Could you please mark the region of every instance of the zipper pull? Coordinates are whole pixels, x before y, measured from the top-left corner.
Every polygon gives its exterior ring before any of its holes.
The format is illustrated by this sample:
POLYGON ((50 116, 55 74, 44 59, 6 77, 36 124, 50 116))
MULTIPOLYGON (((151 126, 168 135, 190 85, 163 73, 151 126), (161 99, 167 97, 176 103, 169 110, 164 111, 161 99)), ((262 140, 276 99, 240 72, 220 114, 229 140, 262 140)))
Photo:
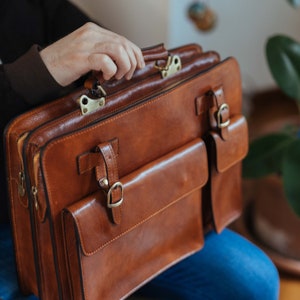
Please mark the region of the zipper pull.
POLYGON ((38 152, 34 155, 33 160, 33 172, 32 177, 33 175, 33 182, 31 188, 32 199, 35 210, 39 221, 42 222, 45 220, 47 207, 42 183, 40 181, 40 152, 38 152))
POLYGON ((26 192, 25 185, 25 176, 24 171, 20 171, 19 174, 18 192, 20 197, 24 197, 26 192))
POLYGON ((28 135, 28 132, 23 133, 18 139, 17 144, 18 153, 20 165, 20 170, 18 176, 18 189, 19 199, 22 205, 26 208, 28 208, 28 199, 29 198, 25 197, 26 193, 25 177, 24 166, 23 157, 22 155, 23 147, 25 140, 28 135))
POLYGON ((33 200, 36 211, 38 211, 40 206, 39 204, 38 193, 38 184, 39 164, 40 154, 39 152, 35 154, 33 158, 33 184, 31 188, 31 192, 33 196, 33 200))
POLYGON ((40 210, 39 209, 38 195, 36 194, 38 194, 38 190, 36 186, 32 186, 31 191, 33 196, 33 200, 36 211, 40 210))

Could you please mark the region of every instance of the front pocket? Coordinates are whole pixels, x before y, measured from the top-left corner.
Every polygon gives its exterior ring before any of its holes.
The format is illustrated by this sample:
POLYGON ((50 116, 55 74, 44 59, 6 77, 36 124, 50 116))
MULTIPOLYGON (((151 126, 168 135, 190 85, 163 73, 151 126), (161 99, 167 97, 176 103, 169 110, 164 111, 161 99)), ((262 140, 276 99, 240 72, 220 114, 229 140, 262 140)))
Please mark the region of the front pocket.
POLYGON ((66 253, 71 287, 74 299, 96 300, 101 299, 119 299, 128 295, 151 278, 176 262, 200 249, 203 245, 202 212, 202 187, 206 184, 208 177, 208 167, 206 147, 202 139, 198 139, 150 163, 120 179, 124 189, 124 199, 121 205, 122 221, 119 225, 110 222, 106 205, 106 195, 100 190, 67 208, 63 212, 63 218, 66 253))
POLYGON ((212 222, 216 231, 219 233, 228 225, 240 215, 242 210, 242 197, 241 182, 242 178, 241 174, 242 160, 246 155, 248 150, 248 129, 245 117, 241 115, 237 115, 231 118, 231 122, 227 129, 228 129, 228 136, 225 141, 217 132, 212 131, 210 134, 210 139, 207 145, 210 156, 210 174, 209 183, 206 188, 205 200, 203 206, 205 207, 204 212, 211 210, 211 217, 207 212, 207 216, 202 216, 207 218, 204 223, 212 222))

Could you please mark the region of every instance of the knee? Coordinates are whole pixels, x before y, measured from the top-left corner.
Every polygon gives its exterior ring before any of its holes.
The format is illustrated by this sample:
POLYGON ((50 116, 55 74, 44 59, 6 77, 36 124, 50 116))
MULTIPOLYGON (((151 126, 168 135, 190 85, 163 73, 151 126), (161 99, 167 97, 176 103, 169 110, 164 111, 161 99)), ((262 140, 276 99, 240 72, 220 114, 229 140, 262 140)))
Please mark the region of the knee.
POLYGON ((218 267, 224 279, 223 285, 225 294, 230 292, 232 299, 255 300, 278 300, 279 294, 279 275, 277 269, 269 257, 260 249, 242 237, 231 231, 224 231, 221 237, 224 249, 225 250, 221 253, 222 265, 218 267))
MULTIPOLYGON (((268 300, 277 300, 279 296, 279 289, 280 281, 278 272, 276 268, 272 262, 265 254, 261 252, 256 256, 256 260, 252 260, 252 264, 247 264, 244 266, 248 269, 242 274, 239 274, 238 282, 235 286, 240 290, 243 295, 237 299, 252 300, 259 300, 263 299, 268 300)), ((258 252, 260 251, 258 248, 258 252)))

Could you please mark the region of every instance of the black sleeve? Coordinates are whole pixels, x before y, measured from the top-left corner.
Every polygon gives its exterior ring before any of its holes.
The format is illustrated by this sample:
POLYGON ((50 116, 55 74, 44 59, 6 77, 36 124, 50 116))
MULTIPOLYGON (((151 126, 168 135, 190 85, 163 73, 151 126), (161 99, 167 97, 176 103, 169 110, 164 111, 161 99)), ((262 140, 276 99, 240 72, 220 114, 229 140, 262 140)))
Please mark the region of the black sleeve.
POLYGON ((6 222, 8 218, 8 204, 6 194, 5 161, 4 148, 4 130, 8 123, 16 116, 26 111, 36 105, 58 97, 64 89, 53 78, 43 63, 38 51, 38 46, 34 45, 29 51, 14 62, 10 64, 0 65, 0 128, 1 132, 0 151, 0 222, 6 222))
POLYGON ((5 1, 1 0, 0 9, 0 58, 4 63, 0 68, 0 139, 0 223, 7 220, 7 202, 5 194, 6 189, 4 148, 3 141, 4 141, 3 134, 7 123, 16 116, 41 103, 55 99, 62 95, 69 87, 63 88, 56 82, 47 69, 42 60, 39 54, 39 48, 36 44, 42 45, 44 47, 50 44, 73 31, 91 19, 75 6, 66 0, 26 0, 22 1, 16 0, 5 1))
POLYGON ((26 102, 32 106, 44 102, 51 100, 56 97, 57 97, 62 88, 55 80, 49 72, 42 60, 39 53, 39 45, 33 45, 28 52, 12 63, 3 65, 3 67, 6 79, 10 83, 10 87, 26 102))
POLYGON ((48 42, 51 43, 70 33, 71 32, 80 27, 87 22, 92 21, 89 17, 73 4, 65 0, 44 0, 44 6, 46 25, 46 30, 48 34, 48 42))

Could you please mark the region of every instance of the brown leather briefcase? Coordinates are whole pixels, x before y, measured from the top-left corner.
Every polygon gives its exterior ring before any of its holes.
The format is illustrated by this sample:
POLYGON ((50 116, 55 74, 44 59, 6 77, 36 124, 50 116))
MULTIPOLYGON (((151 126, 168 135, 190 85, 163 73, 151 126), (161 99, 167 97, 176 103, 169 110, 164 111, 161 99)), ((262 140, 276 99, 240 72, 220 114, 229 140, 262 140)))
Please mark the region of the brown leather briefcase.
POLYGON ((83 299, 92 300, 125 298, 160 272, 203 247, 204 243, 203 232, 211 229, 219 232, 241 213, 241 160, 246 154, 248 146, 247 124, 241 113, 241 82, 238 64, 233 57, 221 61, 217 52, 203 52, 200 46, 191 44, 168 51, 161 45, 145 50, 146 68, 137 71, 131 80, 99 82, 98 74, 92 74, 84 86, 65 97, 34 109, 14 119, 6 129, 6 146, 8 179, 12 223, 18 275, 21 289, 25 294, 34 293, 42 299, 83 299))

